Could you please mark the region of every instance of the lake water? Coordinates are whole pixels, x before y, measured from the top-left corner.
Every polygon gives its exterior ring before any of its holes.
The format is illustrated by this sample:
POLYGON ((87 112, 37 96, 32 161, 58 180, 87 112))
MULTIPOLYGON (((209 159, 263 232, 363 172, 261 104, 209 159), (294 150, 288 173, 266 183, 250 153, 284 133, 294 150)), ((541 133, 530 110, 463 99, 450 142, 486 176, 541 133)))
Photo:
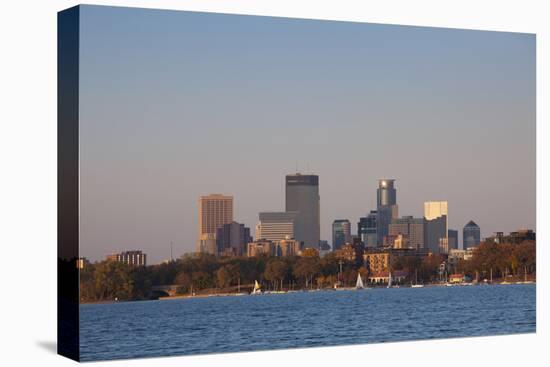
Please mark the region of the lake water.
POLYGON ((217 297, 103 304, 81 305, 81 359, 85 361, 112 359, 230 352, 384 342, 438 338, 491 335, 536 332, 536 285, 495 285, 489 286, 372 289, 360 291, 328 291, 248 296, 217 297))

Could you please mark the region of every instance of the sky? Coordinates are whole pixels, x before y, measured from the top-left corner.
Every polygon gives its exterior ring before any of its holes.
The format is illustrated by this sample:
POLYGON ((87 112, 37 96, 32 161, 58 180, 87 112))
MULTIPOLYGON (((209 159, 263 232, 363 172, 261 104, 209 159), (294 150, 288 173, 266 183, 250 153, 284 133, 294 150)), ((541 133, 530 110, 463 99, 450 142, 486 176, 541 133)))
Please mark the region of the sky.
POLYGON ((536 229, 535 164, 535 35, 528 34, 188 12, 91 6, 81 7, 80 48, 80 254, 96 262, 110 253, 139 248, 148 254, 148 264, 170 259, 170 243, 175 257, 195 250, 198 233, 198 196, 213 193, 234 195, 234 219, 254 229, 260 211, 284 211, 284 175, 298 171, 320 175, 321 238, 331 241, 331 224, 334 219, 349 218, 354 233, 358 219, 375 208, 378 178, 394 178, 400 215, 423 216, 423 201, 446 200, 449 206, 449 228, 460 230, 471 219, 481 227, 482 237, 523 228, 536 229))

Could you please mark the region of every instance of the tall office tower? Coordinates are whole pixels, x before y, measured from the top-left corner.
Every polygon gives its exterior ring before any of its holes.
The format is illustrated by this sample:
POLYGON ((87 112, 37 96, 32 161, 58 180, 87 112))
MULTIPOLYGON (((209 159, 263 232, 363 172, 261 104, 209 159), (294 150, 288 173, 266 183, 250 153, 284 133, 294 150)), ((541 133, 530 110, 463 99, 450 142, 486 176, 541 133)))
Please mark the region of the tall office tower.
POLYGON ((463 249, 465 250, 469 248, 479 246, 480 242, 480 228, 474 221, 470 221, 463 227, 463 249))
POLYGON ((319 184, 319 177, 316 175, 304 175, 298 173, 286 175, 286 212, 299 212, 296 218, 295 235, 295 239, 302 241, 305 247, 318 248, 320 239, 320 207, 319 184))
POLYGON ((389 227, 389 236, 394 236, 403 235, 407 236, 408 240, 408 246, 412 247, 417 249, 424 248, 424 218, 415 218, 412 216, 404 216, 400 218, 393 219, 389 227))
POLYGON ((295 239, 296 222, 298 216, 298 212, 261 212, 259 215, 259 222, 256 228, 256 241, 260 240, 279 241, 288 238, 295 239))
POLYGON ((351 224, 349 220, 345 219, 338 219, 333 221, 332 228, 332 246, 333 250, 337 250, 341 248, 345 243, 351 243, 351 224))
POLYGON ((362 243, 368 248, 376 247, 378 245, 377 238, 377 210, 371 210, 369 214, 365 217, 361 217, 357 225, 358 227, 358 235, 362 243))
POLYGON ((378 181, 377 198, 377 240, 378 246, 382 246, 384 237, 388 235, 389 227, 392 220, 398 217, 398 207, 396 201, 396 190, 394 186, 395 179, 381 179, 378 181))
POLYGON ((233 221, 233 197, 219 194, 212 194, 207 196, 200 196, 198 205, 199 211, 199 236, 197 246, 199 252, 204 252, 205 247, 210 248, 212 239, 215 243, 215 238, 218 228, 233 221))
POLYGON ((432 201, 424 203, 424 246, 434 253, 448 253, 448 205, 446 201, 432 201))
POLYGON ((458 232, 457 230, 449 229, 448 232, 448 248, 449 250, 454 249, 458 249, 458 232))
POLYGON ((248 243, 253 241, 250 235, 250 229, 243 224, 232 222, 223 225, 217 229, 216 239, 217 249, 218 253, 223 256, 242 256, 247 253, 246 247, 248 243))

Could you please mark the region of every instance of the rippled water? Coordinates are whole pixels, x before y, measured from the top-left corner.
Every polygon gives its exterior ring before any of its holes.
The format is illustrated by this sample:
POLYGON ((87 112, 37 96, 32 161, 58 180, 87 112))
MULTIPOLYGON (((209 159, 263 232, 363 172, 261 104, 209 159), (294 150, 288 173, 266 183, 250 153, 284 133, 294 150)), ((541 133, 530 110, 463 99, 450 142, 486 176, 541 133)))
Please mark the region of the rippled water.
POLYGON ((81 305, 81 359, 85 361, 111 359, 212 353, 366 343, 422 339, 536 332, 535 285, 497 285, 491 286, 374 289, 362 291, 328 291, 250 296, 220 297, 87 305, 81 305))

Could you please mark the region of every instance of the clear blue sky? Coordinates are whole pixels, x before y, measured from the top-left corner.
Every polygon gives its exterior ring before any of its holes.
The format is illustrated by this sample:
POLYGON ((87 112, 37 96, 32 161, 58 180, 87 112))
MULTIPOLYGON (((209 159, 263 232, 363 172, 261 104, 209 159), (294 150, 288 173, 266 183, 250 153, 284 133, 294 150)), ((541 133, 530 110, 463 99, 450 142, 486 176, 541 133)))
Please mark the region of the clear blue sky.
POLYGON ((152 264, 168 258, 173 240, 175 256, 194 250, 197 237, 197 196, 217 192, 235 196, 235 219, 254 229, 258 212, 284 210, 284 174, 307 168, 320 176, 321 214, 321 238, 330 240, 330 225, 335 218, 349 218, 355 233, 357 219, 375 207, 377 178, 395 178, 400 215, 422 216, 424 200, 448 200, 450 228, 460 230, 471 219, 481 226, 482 236, 524 228, 535 228, 535 35, 447 29, 107 7, 83 6, 81 14, 80 124, 81 164, 81 254, 97 261, 107 254, 127 249, 144 249, 152 264))

